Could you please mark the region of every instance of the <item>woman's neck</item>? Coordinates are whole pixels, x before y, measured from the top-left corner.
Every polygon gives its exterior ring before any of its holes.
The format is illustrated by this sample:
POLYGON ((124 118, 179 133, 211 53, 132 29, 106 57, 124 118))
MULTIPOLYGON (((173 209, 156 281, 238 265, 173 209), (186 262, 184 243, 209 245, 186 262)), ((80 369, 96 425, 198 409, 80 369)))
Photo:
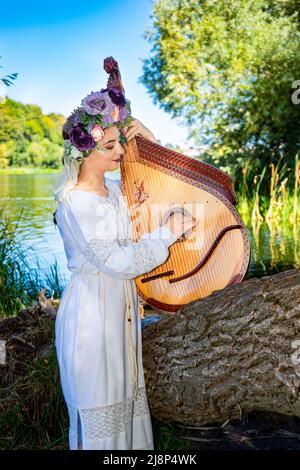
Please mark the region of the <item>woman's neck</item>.
POLYGON ((97 173, 97 174, 89 172, 89 174, 85 174, 85 172, 80 172, 76 186, 78 188, 83 188, 89 191, 102 192, 104 193, 108 191, 106 187, 105 186, 105 178, 104 173, 97 173))

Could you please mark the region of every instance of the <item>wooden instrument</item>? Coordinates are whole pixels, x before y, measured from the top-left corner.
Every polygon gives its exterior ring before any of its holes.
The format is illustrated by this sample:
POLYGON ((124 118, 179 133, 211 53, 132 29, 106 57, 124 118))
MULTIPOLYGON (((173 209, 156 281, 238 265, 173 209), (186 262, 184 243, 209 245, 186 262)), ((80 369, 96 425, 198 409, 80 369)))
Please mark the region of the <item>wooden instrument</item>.
MULTIPOLYGON (((249 269, 250 257, 250 245, 246 227, 234 206, 237 202, 230 176, 215 167, 162 146, 140 136, 135 136, 125 147, 126 151, 121 167, 121 188, 132 219, 133 238, 136 242, 143 233, 150 232, 167 221, 173 212, 183 212, 197 219, 198 225, 186 233, 169 248, 169 256, 165 263, 146 274, 135 278, 138 293, 142 299, 156 309, 171 313, 176 312, 192 301, 206 297, 215 291, 241 282, 249 269)), ((114 76, 122 90, 120 73, 115 68, 114 76)))

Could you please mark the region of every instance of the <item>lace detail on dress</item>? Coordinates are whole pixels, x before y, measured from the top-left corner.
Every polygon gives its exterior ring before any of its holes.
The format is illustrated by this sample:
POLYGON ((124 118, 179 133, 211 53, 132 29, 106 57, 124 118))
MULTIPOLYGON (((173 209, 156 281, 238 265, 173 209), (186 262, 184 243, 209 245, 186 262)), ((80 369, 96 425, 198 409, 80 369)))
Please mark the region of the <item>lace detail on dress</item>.
POLYGON ((134 402, 134 411, 133 416, 134 418, 140 416, 148 415, 149 411, 148 403, 146 393, 146 388, 144 387, 138 389, 137 398, 134 402))
POLYGON ((113 250, 114 246, 114 240, 102 238, 97 239, 91 239, 85 248, 84 253, 86 257, 90 263, 97 266, 100 270, 103 269, 103 266, 111 254, 113 250))
POLYGON ((153 252, 147 242, 143 243, 133 245, 135 262, 136 266, 136 272, 137 274, 141 274, 146 273, 154 269, 157 265, 157 263, 153 252))
POLYGON ((95 239, 91 239, 85 248, 84 253, 89 262, 95 266, 100 270, 103 270, 103 267, 117 245, 118 242, 120 246, 125 247, 132 243, 135 267, 134 272, 136 276, 146 273, 153 270, 157 266, 157 262, 153 252, 147 242, 148 241, 144 241, 137 243, 125 239, 115 240, 108 238, 97 238, 95 239))
POLYGON ((120 402, 104 407, 86 409, 82 409, 81 412, 83 423, 83 427, 86 437, 90 439, 98 439, 111 437, 130 428, 132 421, 132 417, 135 418, 145 416, 149 416, 149 409, 147 400, 145 387, 138 389, 137 399, 135 400, 131 397, 122 402, 120 402))

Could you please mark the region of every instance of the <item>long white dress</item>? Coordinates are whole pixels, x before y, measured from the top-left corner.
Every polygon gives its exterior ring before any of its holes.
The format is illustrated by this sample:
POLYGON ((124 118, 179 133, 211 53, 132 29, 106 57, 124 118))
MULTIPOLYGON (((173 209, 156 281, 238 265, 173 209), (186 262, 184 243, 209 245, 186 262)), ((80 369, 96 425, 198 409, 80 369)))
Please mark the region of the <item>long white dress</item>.
POLYGON ((142 356, 140 307, 134 278, 153 269, 166 261, 169 254, 168 247, 176 241, 176 236, 165 226, 143 235, 136 243, 132 239, 131 219, 118 182, 105 177, 105 184, 109 192, 108 197, 77 189, 69 191, 63 201, 59 203, 56 213, 57 224, 63 240, 69 270, 73 273, 62 295, 55 322, 55 340, 62 390, 69 414, 69 449, 74 450, 82 444, 83 449, 102 450, 154 449, 151 419, 146 394, 142 356), (136 381, 134 386, 130 357, 129 330, 127 316, 125 282, 131 305, 131 330, 135 356, 136 381))

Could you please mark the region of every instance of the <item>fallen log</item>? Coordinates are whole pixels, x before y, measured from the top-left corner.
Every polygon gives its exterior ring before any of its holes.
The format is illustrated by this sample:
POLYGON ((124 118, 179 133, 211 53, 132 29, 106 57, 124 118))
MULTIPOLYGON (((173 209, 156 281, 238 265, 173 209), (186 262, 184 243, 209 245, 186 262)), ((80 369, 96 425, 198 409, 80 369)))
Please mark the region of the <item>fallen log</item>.
POLYGON ((300 269, 292 269, 279 274, 246 280, 239 284, 212 293, 209 297, 188 304, 185 308, 173 315, 168 315, 158 322, 147 326, 143 335, 143 358, 147 395, 152 415, 158 420, 192 426, 201 426, 213 423, 221 423, 238 418, 255 410, 281 413, 300 417, 300 269))

